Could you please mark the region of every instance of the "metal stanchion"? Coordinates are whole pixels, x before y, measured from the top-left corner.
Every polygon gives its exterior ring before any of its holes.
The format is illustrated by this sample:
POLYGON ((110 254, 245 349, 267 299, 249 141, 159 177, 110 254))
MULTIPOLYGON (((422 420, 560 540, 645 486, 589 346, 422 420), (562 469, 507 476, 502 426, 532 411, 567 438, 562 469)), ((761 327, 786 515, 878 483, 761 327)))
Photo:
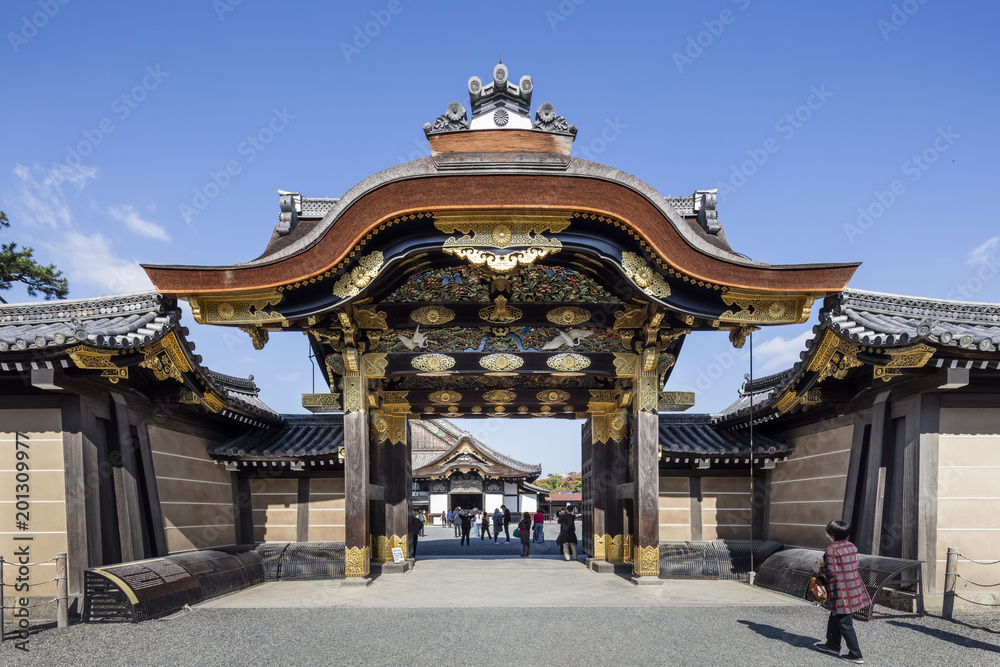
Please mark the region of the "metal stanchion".
POLYGON ((4 604, 4 587, 3 582, 4 560, 1 554, 0 557, 0 642, 3 642, 5 634, 4 617, 5 613, 4 604))
POLYGON ((68 592, 67 569, 67 552, 61 552, 56 554, 56 578, 57 600, 57 628, 65 628, 68 626, 68 592))
POLYGON ((955 590, 957 583, 957 567, 958 549, 950 546, 947 550, 946 570, 944 584, 944 595, 942 613, 943 618, 951 619, 953 616, 955 597, 955 590))

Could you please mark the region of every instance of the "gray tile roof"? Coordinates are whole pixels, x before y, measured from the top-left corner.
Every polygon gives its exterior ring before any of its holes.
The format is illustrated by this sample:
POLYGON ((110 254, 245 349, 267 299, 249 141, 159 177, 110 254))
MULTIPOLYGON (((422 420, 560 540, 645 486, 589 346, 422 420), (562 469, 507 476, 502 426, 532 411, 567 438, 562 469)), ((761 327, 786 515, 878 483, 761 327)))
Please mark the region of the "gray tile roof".
POLYGON ((821 317, 840 336, 863 345, 877 347, 905 346, 921 342, 985 352, 997 352, 1000 347, 1000 304, 939 300, 857 290, 845 290, 843 293, 830 297, 825 302, 821 317))
POLYGON ((258 397, 259 389, 253 381, 253 375, 245 379, 227 375, 209 369, 203 368, 204 374, 224 395, 230 404, 260 416, 265 416, 276 420, 280 419, 280 415, 258 397))
MULTIPOLYGON (((671 454, 722 456, 747 455, 750 451, 749 434, 745 431, 730 431, 714 426, 712 415, 661 415, 659 419, 659 429, 660 445, 664 456, 671 454)), ((769 456, 782 457, 787 456, 793 451, 793 447, 787 444, 778 442, 756 432, 753 441, 753 451, 756 456, 769 456)))
POLYGON ((180 311, 175 300, 152 292, 144 292, 106 297, 0 305, 0 352, 28 350, 79 344, 108 349, 128 349, 147 345, 163 337, 179 321, 180 311))
MULTIPOLYGON (((489 457, 508 467, 525 471, 526 473, 541 474, 541 465, 528 464, 505 455, 489 447, 447 419, 429 420, 430 424, 437 427, 450 437, 452 446, 456 445, 463 436, 468 436, 476 448, 489 457)), ((444 452, 433 459, 440 458, 448 452, 444 452)))
POLYGON ((208 449, 208 453, 214 457, 224 459, 249 458, 275 458, 292 459, 337 456, 343 446, 344 436, 343 416, 339 414, 311 415, 282 415, 283 424, 272 428, 255 430, 208 449))

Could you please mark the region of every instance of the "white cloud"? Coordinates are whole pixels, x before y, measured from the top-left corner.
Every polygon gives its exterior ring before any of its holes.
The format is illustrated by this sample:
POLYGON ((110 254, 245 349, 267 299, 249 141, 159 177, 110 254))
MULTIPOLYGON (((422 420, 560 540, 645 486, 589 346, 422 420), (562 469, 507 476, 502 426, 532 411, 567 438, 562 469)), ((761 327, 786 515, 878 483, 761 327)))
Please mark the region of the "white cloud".
POLYGON ((106 212, 112 217, 126 224, 128 228, 137 233, 144 236, 169 242, 170 238, 163 227, 153 222, 143 219, 139 214, 135 207, 130 205, 111 206, 106 212))
POLYGON ((799 359, 799 355, 805 348, 805 343, 812 335, 811 330, 806 330, 800 335, 790 339, 786 339, 781 336, 777 336, 759 345, 754 347, 754 357, 762 361, 760 369, 763 373, 777 372, 792 367, 799 359))
POLYGON ((15 216, 18 225, 24 224, 26 229, 44 228, 44 235, 29 236, 24 240, 39 250, 45 250, 49 257, 38 257, 44 264, 53 261, 69 280, 72 296, 120 293, 152 289, 152 284, 136 260, 125 259, 116 254, 110 242, 100 232, 88 233, 77 223, 71 204, 63 190, 63 185, 68 183, 81 192, 90 180, 97 178, 96 168, 83 166, 55 165, 50 171, 39 166, 29 167, 18 164, 13 171, 20 180, 20 189, 16 196, 5 198, 15 216))
POLYGON ((985 264, 996 254, 1000 245, 1000 234, 989 239, 971 252, 967 264, 973 265, 978 264, 985 264))

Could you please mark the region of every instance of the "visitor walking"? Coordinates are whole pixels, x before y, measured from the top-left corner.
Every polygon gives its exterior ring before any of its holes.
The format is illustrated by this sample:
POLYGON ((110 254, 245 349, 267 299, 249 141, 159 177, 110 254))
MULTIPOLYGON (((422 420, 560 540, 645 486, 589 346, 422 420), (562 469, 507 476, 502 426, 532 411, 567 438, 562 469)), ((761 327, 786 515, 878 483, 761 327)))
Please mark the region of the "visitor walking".
POLYGON ((537 543, 544 543, 544 515, 539 508, 533 516, 534 541, 537 543))
POLYGON ((572 558, 575 562, 577 558, 576 546, 578 541, 575 529, 575 516, 571 508, 568 508, 559 515, 558 520, 560 528, 560 532, 557 538, 557 547, 561 548, 564 554, 565 560, 570 561, 570 553, 572 550, 572 558))
POLYGON ((503 514, 499 508, 495 508, 494 512, 492 516, 493 523, 494 539, 495 544, 496 544, 501 531, 503 526, 503 514))
POLYGON ((415 510, 410 520, 409 530, 410 536, 410 545, 408 557, 416 559, 418 537, 423 534, 424 526, 424 515, 423 511, 415 510))
POLYGON ((454 518, 453 511, 448 510, 445 514, 441 515, 444 517, 444 527, 449 527, 453 526, 453 522, 454 518))
POLYGON ((480 537, 481 541, 491 537, 490 530, 490 516, 484 509, 482 513, 480 531, 480 537))
POLYGON ((480 512, 478 507, 474 507, 472 519, 476 536, 480 536, 480 512))
POLYGON ((507 543, 511 542, 510 541, 510 536, 509 527, 511 520, 511 512, 506 506, 502 504, 501 508, 503 512, 503 525, 507 543))
POLYGON ((472 524, 472 510, 467 510, 459 512, 461 531, 461 539, 460 546, 462 545, 471 546, 470 541, 470 536, 472 524))
POLYGON ((863 659, 853 624, 852 614, 871 606, 871 600, 859 573, 857 548, 847 539, 850 533, 850 525, 844 521, 834 520, 826 526, 826 536, 832 543, 825 548, 823 565, 818 573, 826 580, 830 613, 827 626, 827 639, 825 643, 816 643, 815 648, 825 653, 838 656, 850 662, 861 664, 863 659), (840 656, 842 638, 849 652, 840 656))
POLYGON ((530 553, 532 519, 530 514, 525 510, 518 525, 518 529, 522 548, 522 557, 528 557, 530 553))
POLYGON ((418 514, 418 517, 420 521, 420 529, 419 536, 423 537, 425 536, 424 527, 426 523, 427 518, 425 512, 421 509, 418 514))
POLYGON ((460 517, 462 508, 457 505, 453 511, 453 519, 452 523, 454 531, 456 537, 461 537, 461 521, 460 517))

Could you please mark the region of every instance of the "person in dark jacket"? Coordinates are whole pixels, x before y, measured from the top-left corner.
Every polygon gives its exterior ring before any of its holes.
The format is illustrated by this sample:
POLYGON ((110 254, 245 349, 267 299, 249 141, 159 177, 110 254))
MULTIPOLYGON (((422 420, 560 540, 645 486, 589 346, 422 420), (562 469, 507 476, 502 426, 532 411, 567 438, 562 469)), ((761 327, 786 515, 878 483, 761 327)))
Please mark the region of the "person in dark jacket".
POLYGON ((471 510, 464 510, 459 513, 459 515, 461 526, 461 539, 460 546, 462 545, 471 546, 470 541, 470 534, 472 526, 473 515, 471 510))
POLYGON ((815 644, 816 649, 826 653, 839 656, 848 661, 861 664, 863 659, 853 624, 852 614, 863 610, 871 605, 871 600, 859 573, 857 548, 847 539, 850 533, 850 526, 845 521, 833 520, 826 526, 826 534, 831 543, 825 550, 823 567, 819 571, 826 581, 830 611, 827 628, 827 641, 815 644), (840 652, 842 638, 849 652, 841 657, 840 652))
POLYGON ((532 523, 530 514, 525 510, 518 525, 518 529, 522 548, 522 557, 528 557, 530 553, 530 536, 532 523))
POLYGON ((572 558, 575 562, 577 558, 576 546, 578 541, 575 529, 575 516, 570 508, 559 515, 558 520, 560 531, 556 541, 557 547, 561 548, 564 554, 565 560, 570 561, 570 553, 572 550, 572 558))
POLYGON ((414 510, 413 515, 410 520, 409 531, 411 540, 408 557, 416 559, 416 555, 418 538, 422 532, 424 528, 423 512, 419 510, 414 510))
POLYGON ((484 508, 482 515, 480 530, 480 535, 481 541, 491 537, 490 528, 490 516, 484 508))
POLYGON ((506 537, 506 542, 510 543, 510 536, 509 527, 511 520, 511 511, 504 505, 500 505, 503 513, 503 524, 504 530, 506 537))
POLYGON ((495 545, 497 543, 503 524, 503 514, 499 508, 495 508, 492 518, 493 522, 493 532, 495 545))

